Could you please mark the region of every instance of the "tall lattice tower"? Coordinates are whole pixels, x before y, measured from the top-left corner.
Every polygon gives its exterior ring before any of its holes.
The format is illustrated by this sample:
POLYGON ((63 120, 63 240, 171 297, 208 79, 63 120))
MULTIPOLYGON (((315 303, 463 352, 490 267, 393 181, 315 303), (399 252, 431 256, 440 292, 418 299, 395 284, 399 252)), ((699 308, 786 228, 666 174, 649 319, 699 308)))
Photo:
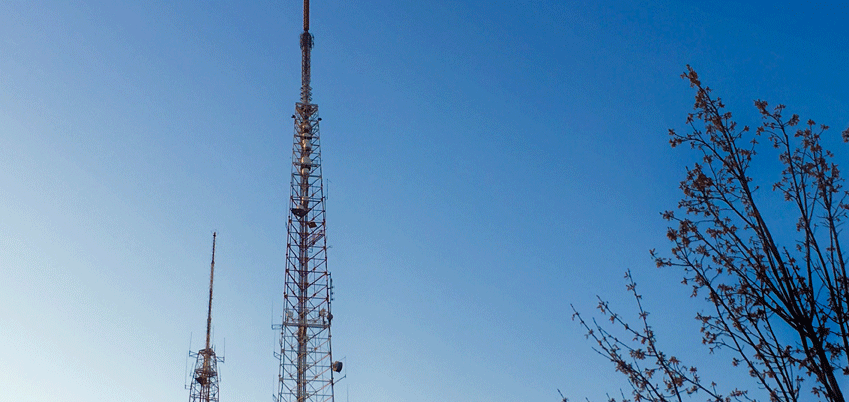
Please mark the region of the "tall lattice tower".
POLYGON ((279 351, 274 354, 280 359, 278 395, 274 398, 278 402, 333 401, 334 373, 341 371, 342 363, 332 361, 330 328, 331 320, 332 282, 327 267, 325 229, 325 200, 322 179, 318 108, 312 101, 310 73, 310 55, 313 44, 313 36, 309 31, 309 0, 304 0, 303 33, 299 36, 302 53, 302 82, 300 100, 295 105, 293 146, 284 293, 284 307, 281 325, 273 327, 281 331, 279 351))
POLYGON ((190 352, 190 357, 196 357, 196 363, 192 372, 192 379, 190 387, 190 402, 219 402, 219 379, 217 367, 217 363, 224 361, 223 357, 218 357, 210 344, 211 324, 211 313, 213 293, 213 281, 214 277, 216 233, 213 234, 212 258, 210 271, 209 298, 205 348, 195 353, 190 352))

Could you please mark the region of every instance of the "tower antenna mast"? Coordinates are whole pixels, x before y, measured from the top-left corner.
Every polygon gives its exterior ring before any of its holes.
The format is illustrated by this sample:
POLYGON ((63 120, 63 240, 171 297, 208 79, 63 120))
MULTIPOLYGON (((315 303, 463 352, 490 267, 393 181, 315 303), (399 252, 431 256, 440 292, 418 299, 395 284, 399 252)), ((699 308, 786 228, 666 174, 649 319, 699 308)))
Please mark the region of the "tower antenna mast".
POLYGON ((217 233, 213 232, 212 256, 210 270, 209 296, 205 348, 195 353, 190 352, 190 356, 196 357, 196 362, 192 375, 192 382, 190 386, 190 402, 218 402, 219 380, 217 368, 217 363, 225 361, 223 357, 218 357, 211 345, 211 314, 213 295, 213 287, 215 260, 215 248, 217 233))
POLYGON ((213 234, 213 240, 212 253, 210 273, 209 296, 208 307, 208 312, 206 334, 206 338, 205 349, 210 349, 211 318, 211 314, 213 295, 213 282, 214 278, 215 256, 215 246, 217 234, 215 231, 213 234))
POLYGON ((309 104, 312 100, 311 75, 311 50, 314 45, 313 36, 309 32, 309 0, 304 0, 304 7, 303 32, 300 36, 300 46, 302 50, 302 76, 301 99, 301 104, 309 104))
POLYGON ((314 43, 313 35, 309 31, 309 0, 304 0, 303 31, 300 35, 302 81, 300 101, 295 103, 293 146, 287 236, 283 315, 281 324, 272 327, 281 331, 279 349, 274 355, 280 359, 279 385, 275 401, 280 402, 334 401, 334 372, 340 372, 343 364, 332 359, 330 327, 331 321, 332 281, 327 267, 325 229, 325 198, 322 178, 318 106, 312 102, 311 75, 311 53, 314 43))

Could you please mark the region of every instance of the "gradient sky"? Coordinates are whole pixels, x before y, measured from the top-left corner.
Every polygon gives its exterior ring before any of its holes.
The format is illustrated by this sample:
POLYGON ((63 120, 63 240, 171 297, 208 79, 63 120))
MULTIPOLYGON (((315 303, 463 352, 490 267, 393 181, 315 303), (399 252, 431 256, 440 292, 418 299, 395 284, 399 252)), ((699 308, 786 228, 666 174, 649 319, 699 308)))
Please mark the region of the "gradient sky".
MULTIPOLYGON (((790 111, 832 126, 829 139, 841 163, 849 153, 837 139, 849 122, 849 33, 846 3, 720 2, 446 1, 312 1, 314 101, 320 106, 330 268, 335 284, 333 351, 345 364, 347 377, 336 386, 337 401, 559 401, 558 388, 573 400, 602 400, 625 385, 571 321, 570 303, 591 316, 598 294, 633 312, 622 275, 631 268, 664 344, 683 360, 744 379, 744 369, 730 370, 729 355, 704 356, 693 317, 699 305, 679 283, 679 273, 655 269, 647 250, 669 250, 660 213, 677 205, 679 183, 694 155, 668 146, 667 128, 682 128, 694 94, 679 76, 690 63, 745 124, 758 125, 753 99, 787 104, 790 111)), ((202 348, 212 231, 219 231, 213 316, 215 345, 227 359, 221 366, 221 401, 272 401, 278 371, 275 350, 282 294, 293 103, 298 99, 301 4, 297 1, 4 1, 0 2, 0 399, 19 402, 66 401, 185 401, 186 352, 202 348)))

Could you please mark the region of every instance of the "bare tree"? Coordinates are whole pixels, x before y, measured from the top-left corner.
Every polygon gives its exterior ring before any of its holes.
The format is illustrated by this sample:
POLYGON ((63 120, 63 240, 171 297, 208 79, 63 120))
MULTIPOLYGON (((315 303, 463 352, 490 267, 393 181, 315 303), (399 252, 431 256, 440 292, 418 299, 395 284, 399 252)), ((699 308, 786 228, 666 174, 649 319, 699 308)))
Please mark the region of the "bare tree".
MULTIPOLYGON (((669 258, 651 250, 658 267, 679 268, 685 285, 692 286, 692 296, 703 296, 711 307, 695 316, 701 326, 702 341, 711 352, 720 349, 732 351, 734 366, 745 366, 756 387, 765 391, 771 401, 822 400, 844 402, 840 376, 849 375, 849 278, 841 228, 849 208, 843 182, 832 153, 822 148, 821 137, 828 127, 809 120, 803 124, 798 115, 785 116, 783 104, 770 108, 765 101, 754 101, 763 121, 755 130, 738 126, 720 99, 701 83, 695 71, 688 66, 682 77, 696 90, 694 112, 688 115, 686 133, 669 130, 671 146, 690 145, 701 157, 679 185, 684 194, 678 206, 680 217, 670 210, 662 214, 672 225, 666 234, 673 245, 669 258), (760 191, 749 171, 763 137, 775 148, 783 169, 771 191, 760 191), (769 218, 764 203, 780 204, 782 214, 791 210, 796 220, 789 228, 780 225, 787 219, 769 218), (775 203, 769 196, 781 197, 775 203)), ((718 391, 715 383, 702 379, 695 368, 661 352, 630 271, 625 278, 639 310, 638 326, 630 325, 599 298, 599 308, 613 326, 629 335, 617 337, 596 321, 586 322, 576 310, 574 316, 597 344, 597 351, 611 361, 629 380, 634 401, 680 401, 689 396, 705 395, 708 401, 753 400, 757 397, 745 390, 718 391)), ((842 133, 844 141, 849 141, 849 128, 842 133)))

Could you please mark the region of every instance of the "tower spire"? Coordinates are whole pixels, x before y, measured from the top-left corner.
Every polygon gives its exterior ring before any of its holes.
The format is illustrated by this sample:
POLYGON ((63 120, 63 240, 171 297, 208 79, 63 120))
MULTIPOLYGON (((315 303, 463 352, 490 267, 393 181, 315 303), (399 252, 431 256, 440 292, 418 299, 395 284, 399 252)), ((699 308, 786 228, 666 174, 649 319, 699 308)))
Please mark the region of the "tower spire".
POLYGON ((294 131, 291 172, 284 293, 284 310, 281 324, 272 327, 281 331, 279 351, 274 354, 280 359, 279 384, 276 402, 334 401, 334 372, 341 372, 342 364, 332 360, 330 337, 332 284, 327 267, 325 229, 325 201, 322 178, 318 106, 312 102, 310 75, 310 53, 313 46, 313 36, 309 32, 309 0, 304 0, 304 30, 300 36, 302 55, 302 84, 300 101, 295 104, 294 131))
POLYGON ((206 334, 206 340, 205 349, 210 349, 211 318, 211 314, 213 294, 213 281, 214 277, 215 255, 215 246, 217 233, 215 231, 213 234, 212 256, 211 263, 210 276, 209 293, 208 312, 206 334))
POLYGON ((300 46, 302 50, 302 76, 301 99, 301 103, 308 104, 312 101, 311 85, 311 50, 314 44, 314 39, 313 35, 309 33, 309 0, 304 0, 304 13, 303 26, 304 30, 300 37, 300 46))
POLYGON ((211 314, 213 295, 213 287, 215 260, 215 248, 217 233, 213 232, 212 256, 210 270, 208 309, 205 348, 195 353, 190 352, 190 356, 196 358, 196 363, 192 372, 192 381, 190 387, 190 402, 218 402, 219 379, 217 369, 217 363, 225 361, 223 357, 218 357, 211 345, 211 314))
POLYGON ((309 0, 305 0, 304 3, 304 32, 309 31, 309 0))

